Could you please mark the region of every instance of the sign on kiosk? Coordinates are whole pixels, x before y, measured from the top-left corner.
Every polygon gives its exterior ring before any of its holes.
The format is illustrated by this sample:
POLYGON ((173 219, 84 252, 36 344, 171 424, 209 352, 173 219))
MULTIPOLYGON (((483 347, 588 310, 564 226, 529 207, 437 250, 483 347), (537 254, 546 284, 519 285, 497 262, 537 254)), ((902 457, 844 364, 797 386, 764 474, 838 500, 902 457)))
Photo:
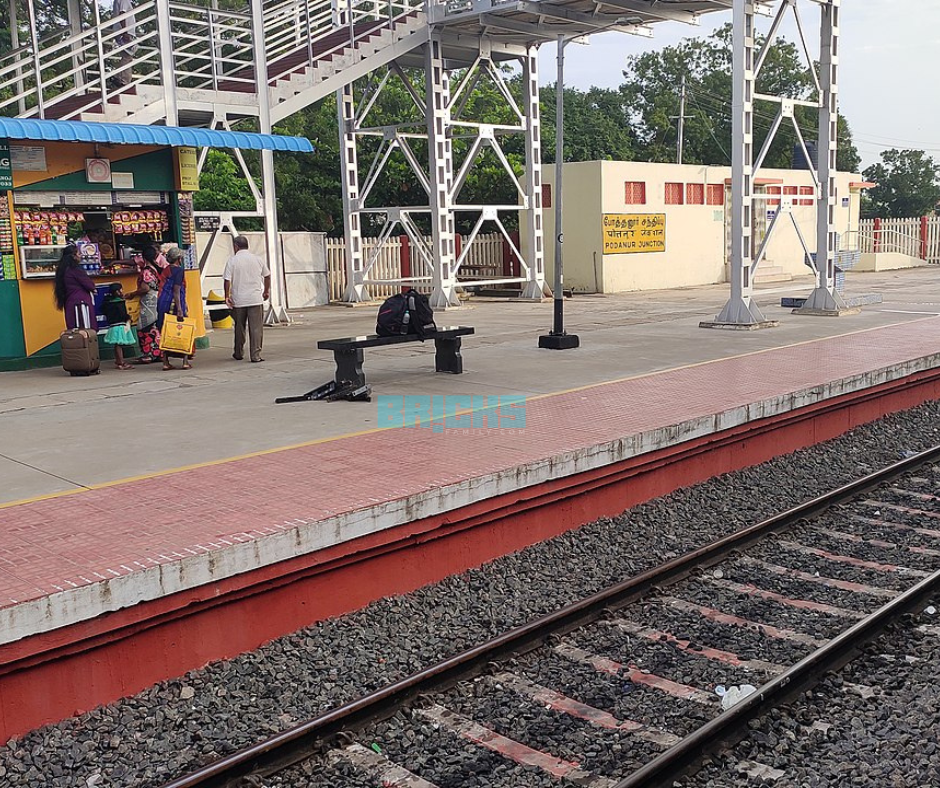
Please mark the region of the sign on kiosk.
POLYGON ((178 190, 185 192, 194 192, 199 190, 199 179, 197 149, 193 147, 180 147, 174 149, 178 164, 178 190))
POLYGON ((665 234, 665 214, 603 214, 603 254, 662 253, 666 251, 665 234))
POLYGON ((13 181, 11 157, 10 147, 8 142, 2 142, 0 145, 0 189, 13 189, 13 181))

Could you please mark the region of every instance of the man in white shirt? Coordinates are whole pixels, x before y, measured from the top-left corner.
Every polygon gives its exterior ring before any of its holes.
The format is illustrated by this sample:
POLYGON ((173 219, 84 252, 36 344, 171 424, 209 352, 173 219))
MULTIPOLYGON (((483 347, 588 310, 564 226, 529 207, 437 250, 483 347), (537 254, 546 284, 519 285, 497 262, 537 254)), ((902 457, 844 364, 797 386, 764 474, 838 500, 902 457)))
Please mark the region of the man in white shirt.
POLYGON ((271 272, 266 262, 248 250, 248 240, 243 236, 236 236, 233 240, 234 254, 226 263, 223 275, 226 304, 232 309, 235 326, 233 359, 242 361, 246 336, 246 324, 250 340, 250 361, 262 362, 263 302, 268 300, 270 292, 271 272))

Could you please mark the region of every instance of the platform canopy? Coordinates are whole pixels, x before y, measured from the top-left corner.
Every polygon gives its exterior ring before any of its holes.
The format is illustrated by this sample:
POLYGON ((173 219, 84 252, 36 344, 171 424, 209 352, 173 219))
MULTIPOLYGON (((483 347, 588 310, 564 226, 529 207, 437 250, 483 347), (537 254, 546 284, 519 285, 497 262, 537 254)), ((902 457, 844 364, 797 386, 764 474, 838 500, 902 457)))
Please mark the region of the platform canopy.
MULTIPOLYGON (((453 31, 469 35, 487 34, 507 41, 526 45, 543 41, 556 40, 559 35, 588 35, 601 29, 618 31, 643 36, 652 36, 652 25, 663 22, 680 22, 697 26, 701 14, 732 10, 733 0, 454 0, 434 7, 431 12, 435 22, 446 25, 453 31)), ((754 0, 756 12, 768 15, 773 0, 754 0)))
POLYGON ((146 145, 174 147, 205 147, 301 152, 313 152, 314 148, 310 139, 299 137, 188 127, 160 126, 0 117, 0 139, 146 145))

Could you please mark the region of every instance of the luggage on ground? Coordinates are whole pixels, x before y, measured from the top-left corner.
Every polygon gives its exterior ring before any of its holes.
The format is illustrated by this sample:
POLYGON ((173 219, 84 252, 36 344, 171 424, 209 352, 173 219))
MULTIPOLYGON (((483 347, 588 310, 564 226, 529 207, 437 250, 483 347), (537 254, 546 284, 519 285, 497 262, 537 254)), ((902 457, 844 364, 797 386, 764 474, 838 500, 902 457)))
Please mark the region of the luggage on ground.
POLYGON ((97 331, 95 327, 91 326, 90 311, 87 305, 76 306, 76 324, 85 328, 68 329, 60 335, 60 344, 63 368, 73 376, 86 376, 100 373, 100 357, 97 331))
POLYGON ((437 328, 433 318, 433 311, 426 296, 411 288, 407 292, 394 295, 387 299, 380 308, 377 319, 376 332, 379 336, 389 336, 415 334, 423 341, 426 337, 436 332, 437 328))
POLYGON ((100 371, 100 357, 97 330, 90 325, 90 311, 87 305, 76 306, 76 324, 85 328, 68 329, 60 335, 60 344, 63 368, 73 376, 85 376, 96 374, 100 371))

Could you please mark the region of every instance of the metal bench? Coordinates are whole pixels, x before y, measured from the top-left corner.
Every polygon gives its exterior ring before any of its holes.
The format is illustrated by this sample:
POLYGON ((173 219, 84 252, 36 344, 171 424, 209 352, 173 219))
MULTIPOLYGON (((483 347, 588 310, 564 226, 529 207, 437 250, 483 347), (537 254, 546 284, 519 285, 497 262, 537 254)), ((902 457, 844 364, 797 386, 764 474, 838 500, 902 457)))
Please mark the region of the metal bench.
MULTIPOLYGON (((276 403, 318 400, 332 400, 343 399, 368 401, 372 391, 366 383, 362 367, 365 348, 383 347, 421 341, 416 334, 391 336, 369 335, 318 341, 318 348, 322 350, 333 350, 336 366, 334 380, 300 396, 277 398, 276 403)), ((474 334, 474 328, 463 326, 440 327, 436 332, 426 339, 434 341, 436 350, 435 361, 435 371, 461 375, 463 371, 461 352, 461 337, 474 334)))

